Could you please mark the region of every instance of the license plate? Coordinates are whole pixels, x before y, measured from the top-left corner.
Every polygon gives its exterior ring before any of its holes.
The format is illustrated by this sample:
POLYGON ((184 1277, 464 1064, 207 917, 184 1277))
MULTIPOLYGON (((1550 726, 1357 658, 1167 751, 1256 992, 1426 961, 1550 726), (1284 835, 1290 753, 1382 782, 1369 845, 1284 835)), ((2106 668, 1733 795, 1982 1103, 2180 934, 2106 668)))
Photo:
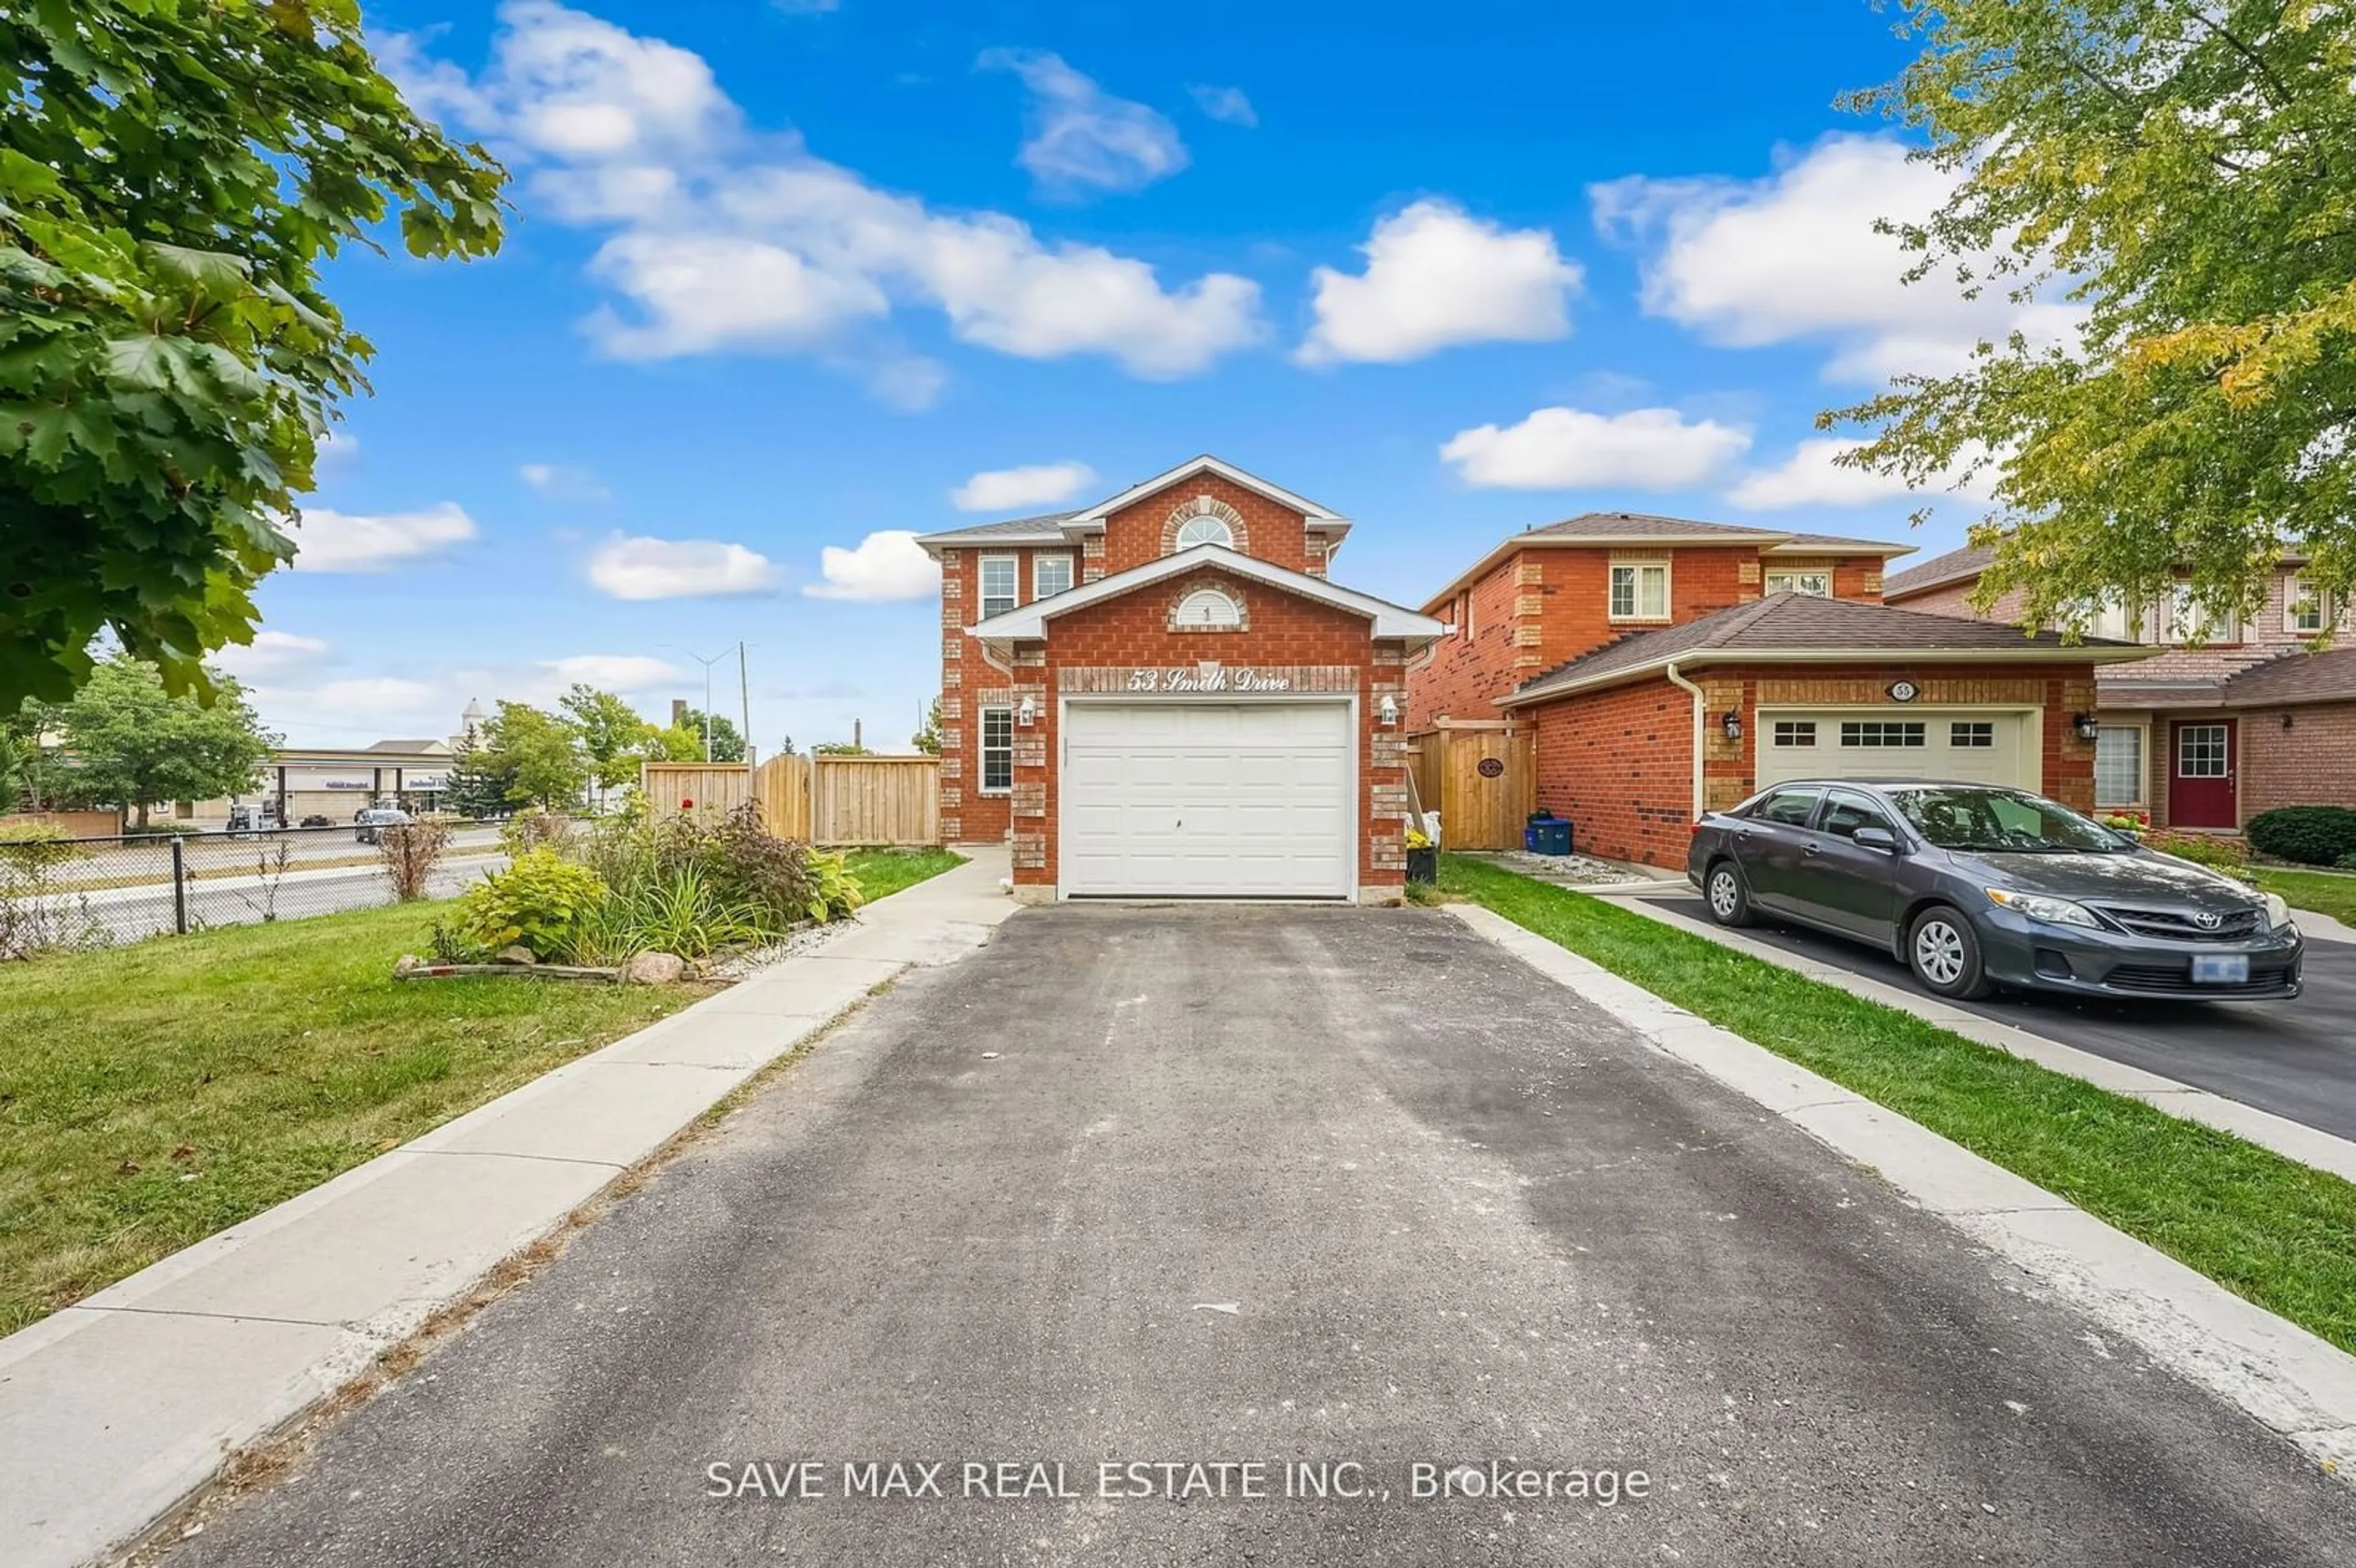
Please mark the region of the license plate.
POLYGON ((2198 955, 2191 959, 2191 979, 2197 985, 2246 985, 2249 980, 2249 958, 2244 955, 2198 955))

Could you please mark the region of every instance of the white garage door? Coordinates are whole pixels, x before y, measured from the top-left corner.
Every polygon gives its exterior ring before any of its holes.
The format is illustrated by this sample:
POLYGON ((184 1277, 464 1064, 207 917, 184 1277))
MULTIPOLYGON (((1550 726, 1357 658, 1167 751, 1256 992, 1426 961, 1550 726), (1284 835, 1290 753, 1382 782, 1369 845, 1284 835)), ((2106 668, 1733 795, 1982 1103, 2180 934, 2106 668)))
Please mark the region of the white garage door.
POLYGON ((2041 790, 2041 726, 2035 713, 1960 709, 1928 711, 1917 709, 1888 707, 1819 710, 1762 709, 1758 713, 1757 784, 1760 788, 1797 777, 1907 777, 1963 780, 2041 790))
POLYGON ((1347 703, 1158 703, 1128 705, 1073 703, 1066 710, 1060 788, 1059 883, 1066 895, 1349 896, 1355 893, 1356 846, 1351 711, 1347 703))

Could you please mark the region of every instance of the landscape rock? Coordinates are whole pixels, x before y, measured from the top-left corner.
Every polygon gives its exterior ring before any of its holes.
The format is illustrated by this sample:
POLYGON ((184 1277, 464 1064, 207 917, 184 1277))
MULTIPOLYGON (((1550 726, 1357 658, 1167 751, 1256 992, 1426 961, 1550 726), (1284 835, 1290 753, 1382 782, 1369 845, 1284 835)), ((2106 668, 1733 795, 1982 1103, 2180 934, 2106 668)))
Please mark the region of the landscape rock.
POLYGON ((632 956, 623 967, 620 976, 622 983, 635 985, 658 985, 672 983, 680 979, 686 969, 685 961, 678 955, 659 952, 644 952, 632 956))
POLYGON ((499 963, 520 965, 536 965, 539 961, 536 955, 521 944, 515 944, 501 950, 495 955, 499 963))

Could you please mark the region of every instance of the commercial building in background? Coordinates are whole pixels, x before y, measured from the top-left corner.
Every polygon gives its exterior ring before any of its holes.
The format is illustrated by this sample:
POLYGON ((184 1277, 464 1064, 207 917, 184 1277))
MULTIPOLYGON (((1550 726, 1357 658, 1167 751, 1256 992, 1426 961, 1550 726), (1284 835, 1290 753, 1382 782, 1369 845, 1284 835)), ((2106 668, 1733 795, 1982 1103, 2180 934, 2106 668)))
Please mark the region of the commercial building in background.
POLYGON ((487 718, 480 701, 471 701, 462 715, 458 731, 449 738, 387 739, 359 748, 284 747, 272 751, 251 791, 207 801, 173 803, 164 817, 205 826, 226 823, 236 806, 257 809, 265 820, 296 827, 312 818, 341 825, 369 806, 396 806, 420 813, 441 809, 457 748, 477 732, 487 718))

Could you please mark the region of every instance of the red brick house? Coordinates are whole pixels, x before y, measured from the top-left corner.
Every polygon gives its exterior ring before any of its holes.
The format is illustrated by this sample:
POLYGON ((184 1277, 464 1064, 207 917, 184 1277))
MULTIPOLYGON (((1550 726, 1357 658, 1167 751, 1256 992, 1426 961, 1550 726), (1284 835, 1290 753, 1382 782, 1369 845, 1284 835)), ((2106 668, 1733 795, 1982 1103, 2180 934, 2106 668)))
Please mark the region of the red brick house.
POLYGON ((1997 624, 1885 607, 1883 564, 1910 547, 1618 513, 1588 515, 1510 538, 1428 603, 1451 618, 1449 634, 1410 677, 1409 711, 1419 731, 1447 719, 1515 719, 1533 733, 1536 804, 1572 820, 1580 851, 1665 867, 1683 866, 1691 821, 1782 779, 1813 775, 1966 777, 2038 789, 2082 807, 2093 805, 2094 667, 2145 654, 2119 642, 2065 646, 2059 637, 1997 624))
POLYGON ((1443 633, 1437 620, 1332 583, 1325 571, 1351 526, 1340 514, 1205 454, 1082 510, 936 533, 918 541, 942 565, 942 819, 950 842, 1011 841, 1016 895, 1035 901, 1093 895, 1266 896, 1397 901, 1404 886, 1404 670, 1443 633))
MULTIPOLYGON (((2180 598, 2135 609, 2111 608, 2096 618, 2094 630, 2111 638, 2138 642, 2152 651, 2149 658, 2097 671, 2096 802, 2105 808, 2147 812, 2157 824, 2190 829, 2238 830, 2256 813, 2284 805, 2356 805, 2356 647, 2310 651, 2311 644, 2340 623, 2300 579, 2301 560, 2291 556, 2272 575, 2263 609, 2213 626, 2180 598)), ((1890 603, 1950 615, 1976 616, 1970 600, 1994 551, 1976 546, 1952 552, 1890 578, 1885 590, 1890 603)), ((1992 619, 2011 620, 2020 610, 2017 593, 1994 605, 1992 619)))
POLYGON ((1425 603, 1422 609, 1451 628, 1410 683, 1410 716, 1418 731, 1447 719, 1495 720, 1497 699, 1540 674, 1622 635, 1687 621, 1781 591, 1871 603, 1880 601, 1886 562, 1913 547, 1641 514, 1590 513, 1508 537, 1425 603))

